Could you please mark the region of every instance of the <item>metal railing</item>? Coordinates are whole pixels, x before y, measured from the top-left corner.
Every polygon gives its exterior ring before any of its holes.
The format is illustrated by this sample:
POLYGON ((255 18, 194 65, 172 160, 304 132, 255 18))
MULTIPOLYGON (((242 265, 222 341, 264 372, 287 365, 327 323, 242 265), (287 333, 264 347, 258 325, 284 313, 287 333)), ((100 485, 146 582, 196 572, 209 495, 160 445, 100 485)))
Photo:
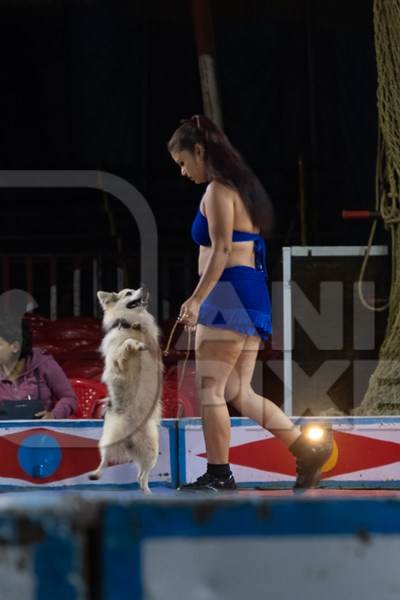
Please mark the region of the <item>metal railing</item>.
MULTIPOLYGON (((30 254, 9 252, 0 254, 0 295, 12 289, 18 289, 26 291, 38 305, 38 312, 52 320, 65 316, 89 316, 100 317, 100 309, 97 299, 97 291, 101 289, 109 290, 119 290, 125 287, 134 287, 146 282, 141 279, 139 258, 136 254, 119 258, 114 253, 34 253, 30 254)), ((161 253, 159 264, 159 320, 166 319, 174 316, 177 308, 192 292, 196 279, 194 254, 175 250, 161 253)))
POLYGON ((35 254, 31 255, 14 253, 0 254, 1 266, 1 294, 13 289, 21 289, 27 292, 38 304, 39 312, 54 320, 60 316, 60 297, 64 298, 64 313, 75 316, 81 316, 83 300, 87 308, 85 312, 95 317, 99 317, 99 309, 97 299, 97 291, 102 288, 105 281, 115 289, 121 289, 124 285, 124 268, 116 263, 112 255, 102 254, 35 254), (85 271, 85 286, 83 280, 83 271, 85 271))

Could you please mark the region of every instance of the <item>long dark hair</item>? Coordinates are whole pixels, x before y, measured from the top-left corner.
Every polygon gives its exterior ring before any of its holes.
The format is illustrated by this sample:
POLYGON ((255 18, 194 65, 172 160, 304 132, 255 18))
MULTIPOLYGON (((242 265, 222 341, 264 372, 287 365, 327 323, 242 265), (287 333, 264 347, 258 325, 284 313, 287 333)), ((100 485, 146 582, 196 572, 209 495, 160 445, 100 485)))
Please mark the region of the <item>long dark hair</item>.
POLYGON ((193 153, 196 144, 202 145, 205 151, 204 156, 207 175, 209 179, 213 179, 237 191, 243 202, 254 226, 259 227, 262 235, 268 236, 271 232, 273 226, 274 214, 272 203, 269 197, 261 183, 239 153, 232 145, 225 134, 210 119, 203 115, 195 115, 189 119, 183 120, 181 125, 173 134, 167 145, 169 152, 188 150, 193 153))
POLYGON ((10 344, 17 342, 20 344, 20 348, 19 359, 25 358, 32 354, 32 334, 30 328, 26 319, 0 316, 0 337, 2 338, 10 344))

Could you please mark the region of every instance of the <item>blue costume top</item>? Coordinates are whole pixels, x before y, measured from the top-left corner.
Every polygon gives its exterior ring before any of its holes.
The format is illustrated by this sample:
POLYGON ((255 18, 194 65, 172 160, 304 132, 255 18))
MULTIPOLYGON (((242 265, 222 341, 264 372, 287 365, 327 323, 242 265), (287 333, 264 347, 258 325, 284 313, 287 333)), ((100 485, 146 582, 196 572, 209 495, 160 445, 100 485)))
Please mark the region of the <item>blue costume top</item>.
MULTIPOLYGON (((250 335, 258 335, 264 339, 269 337, 272 329, 271 314, 271 306, 268 289, 266 283, 267 274, 266 261, 266 244, 261 234, 233 230, 232 242, 254 241, 255 268, 241 265, 225 268, 218 282, 200 307, 198 322, 204 325, 232 329, 250 335)), ((198 244, 204 246, 211 246, 207 219, 198 208, 191 230, 193 240, 198 244)))
MULTIPOLYGON (((267 277, 266 260, 266 246, 264 238, 259 234, 241 231, 237 230, 233 230, 232 241, 237 242, 254 241, 255 265, 255 269, 264 271, 264 272, 267 277)), ((192 238, 197 244, 204 246, 211 246, 211 240, 209 236, 208 222, 206 217, 201 212, 198 208, 191 230, 192 238)))

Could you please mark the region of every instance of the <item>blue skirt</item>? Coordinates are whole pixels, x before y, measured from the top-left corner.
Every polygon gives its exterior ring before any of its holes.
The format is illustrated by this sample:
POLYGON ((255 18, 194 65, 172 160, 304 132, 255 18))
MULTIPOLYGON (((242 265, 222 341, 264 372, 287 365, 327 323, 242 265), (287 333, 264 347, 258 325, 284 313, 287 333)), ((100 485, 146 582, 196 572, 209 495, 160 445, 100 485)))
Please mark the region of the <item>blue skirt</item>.
POLYGON ((204 325, 232 330, 249 335, 257 335, 266 340, 270 337, 272 330, 271 305, 265 272, 248 266, 235 266, 225 269, 216 285, 201 305, 199 314, 198 323, 204 325))

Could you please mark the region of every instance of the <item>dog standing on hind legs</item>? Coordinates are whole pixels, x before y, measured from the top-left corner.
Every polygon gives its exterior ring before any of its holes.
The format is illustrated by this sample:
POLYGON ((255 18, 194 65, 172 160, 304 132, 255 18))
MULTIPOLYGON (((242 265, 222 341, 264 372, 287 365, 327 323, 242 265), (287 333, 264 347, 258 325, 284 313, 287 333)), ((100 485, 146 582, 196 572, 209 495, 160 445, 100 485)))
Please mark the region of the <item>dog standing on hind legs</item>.
POLYGON ((98 291, 97 296, 103 311, 103 327, 105 334, 100 347, 105 363, 102 380, 107 385, 109 396, 99 448, 101 460, 97 469, 88 476, 93 480, 99 479, 104 468, 113 463, 136 462, 138 469, 138 481, 141 489, 146 493, 150 493, 148 482, 150 472, 157 462, 159 447, 159 436, 158 429, 161 418, 161 397, 163 368, 159 343, 159 330, 152 315, 147 310, 148 294, 142 289, 125 289, 117 293, 98 291))

